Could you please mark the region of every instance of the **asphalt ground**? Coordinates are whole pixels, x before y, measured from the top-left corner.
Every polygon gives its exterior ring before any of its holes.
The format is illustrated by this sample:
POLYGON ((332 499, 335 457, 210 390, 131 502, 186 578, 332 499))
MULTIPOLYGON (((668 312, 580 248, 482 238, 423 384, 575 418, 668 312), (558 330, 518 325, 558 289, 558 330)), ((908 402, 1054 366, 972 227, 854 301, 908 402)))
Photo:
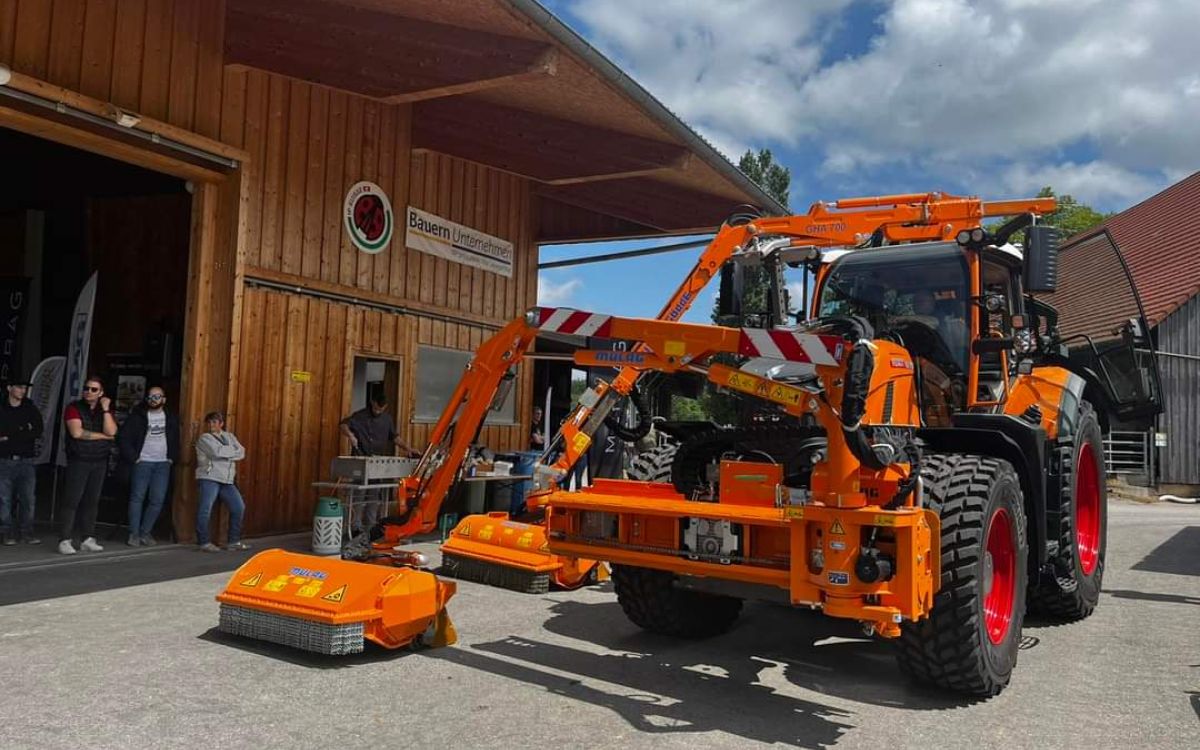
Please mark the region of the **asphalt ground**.
POLYGON ((625 619, 609 586, 533 597, 463 582, 450 606, 461 640, 453 647, 414 653, 373 649, 352 658, 324 658, 219 634, 214 596, 229 578, 211 567, 235 568, 246 555, 207 555, 174 546, 29 566, 0 565, 0 591, 11 604, 0 608, 0 746, 8 748, 323 748, 378 747, 689 748, 776 745, 859 748, 1198 748, 1200 740, 1200 507, 1113 502, 1110 507, 1108 566, 1100 608, 1089 620, 1069 625, 1027 621, 1018 668, 1008 689, 992 701, 972 702, 914 687, 898 672, 887 643, 862 639, 854 626, 817 615, 764 604, 749 604, 733 632, 711 640, 683 643, 643 633, 625 619))

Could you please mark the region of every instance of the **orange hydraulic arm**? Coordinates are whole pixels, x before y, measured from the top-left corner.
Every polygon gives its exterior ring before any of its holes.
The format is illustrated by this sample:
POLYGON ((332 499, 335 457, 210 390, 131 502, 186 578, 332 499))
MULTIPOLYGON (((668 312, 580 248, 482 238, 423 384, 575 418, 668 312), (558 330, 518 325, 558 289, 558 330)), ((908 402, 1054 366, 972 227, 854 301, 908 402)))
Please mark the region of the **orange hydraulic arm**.
MULTIPOLYGON (((934 240, 952 237, 961 229, 978 226, 981 218, 1027 212, 1043 213, 1054 209, 1054 199, 985 203, 976 198, 964 198, 938 193, 920 193, 842 200, 833 204, 815 203, 805 215, 785 217, 762 217, 744 223, 724 224, 655 319, 670 324, 683 316, 726 261, 749 248, 758 237, 790 237, 792 247, 835 247, 860 244, 879 231, 890 242, 934 240)), ((432 433, 430 443, 413 475, 403 480, 400 493, 402 515, 385 520, 385 541, 393 542, 435 529, 438 511, 453 484, 492 404, 502 401, 515 376, 515 366, 523 358, 540 329, 525 317, 513 320, 479 348, 432 433)), ((549 444, 543 459, 561 446, 562 454, 548 470, 552 477, 564 475, 586 451, 596 430, 619 398, 629 394, 643 367, 623 366, 613 381, 588 391, 549 444)), ((557 333, 582 333, 580 316, 569 316, 557 333)), ((634 354, 647 352, 640 344, 633 349, 634 354)))
MULTIPOLYGON (((964 197, 934 192, 843 199, 830 204, 815 202, 806 214, 780 217, 761 217, 745 223, 723 225, 702 255, 696 266, 656 318, 665 321, 678 321, 706 285, 726 261, 748 248, 756 238, 791 238, 790 247, 844 247, 862 244, 878 232, 889 243, 945 240, 954 237, 959 231, 980 226, 982 218, 1028 213, 1045 214, 1055 210, 1055 198, 985 202, 976 197, 964 197)), ((555 464, 540 470, 553 477, 564 476, 590 446, 591 438, 618 398, 629 394, 640 373, 638 368, 624 366, 610 384, 600 383, 576 406, 542 456, 543 461, 561 449, 555 464)), ((639 345, 632 352, 644 352, 646 347, 639 345)))
POLYGON ((384 519, 385 541, 393 543, 435 529, 440 506, 457 478, 471 445, 476 439, 489 410, 504 400, 515 379, 517 365, 533 342, 538 330, 521 317, 512 321, 480 346, 459 382, 431 435, 430 443, 412 475, 403 479, 398 495, 401 503, 400 516, 384 519))

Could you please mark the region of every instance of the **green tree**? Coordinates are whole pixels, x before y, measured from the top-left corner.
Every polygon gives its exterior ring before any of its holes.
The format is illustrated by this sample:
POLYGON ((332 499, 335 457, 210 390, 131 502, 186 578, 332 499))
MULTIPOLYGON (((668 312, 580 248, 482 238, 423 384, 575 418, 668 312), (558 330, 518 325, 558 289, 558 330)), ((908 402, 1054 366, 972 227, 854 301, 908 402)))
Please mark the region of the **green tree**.
POLYGON ((787 209, 789 202, 790 183, 791 179, 790 169, 775 162, 772 152, 768 149, 760 149, 756 154, 751 150, 747 150, 740 159, 738 165, 740 170, 758 185, 769 195, 774 198, 787 209))
POLYGON ((1038 198, 1056 197, 1058 202, 1057 210, 1045 218, 1046 223, 1059 228, 1064 238, 1086 231, 1093 228, 1113 215, 1112 213, 1102 213, 1085 204, 1078 202, 1073 196, 1066 194, 1056 196, 1052 187, 1046 186, 1037 194, 1038 198))

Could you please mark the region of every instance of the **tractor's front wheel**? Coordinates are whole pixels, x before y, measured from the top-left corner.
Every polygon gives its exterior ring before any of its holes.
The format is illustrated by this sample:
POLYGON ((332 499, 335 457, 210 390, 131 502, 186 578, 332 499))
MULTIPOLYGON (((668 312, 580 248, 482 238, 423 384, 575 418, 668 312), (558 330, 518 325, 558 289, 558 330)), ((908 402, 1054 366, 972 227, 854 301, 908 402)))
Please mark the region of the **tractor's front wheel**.
POLYGON ((984 697, 995 695, 1007 685, 1016 664, 1025 609, 1027 544, 1026 521, 1018 476, 1009 462, 981 456, 926 454, 922 471, 929 507, 939 511, 941 522, 941 558, 940 587, 929 615, 922 620, 903 624, 897 652, 901 669, 917 681, 951 691, 984 697))
POLYGON ((727 631, 739 616, 743 601, 737 598, 686 590, 675 586, 675 574, 666 571, 623 565, 612 565, 612 578, 619 603, 626 615, 633 623, 646 630, 665 635, 688 638, 699 638, 717 635, 727 631))

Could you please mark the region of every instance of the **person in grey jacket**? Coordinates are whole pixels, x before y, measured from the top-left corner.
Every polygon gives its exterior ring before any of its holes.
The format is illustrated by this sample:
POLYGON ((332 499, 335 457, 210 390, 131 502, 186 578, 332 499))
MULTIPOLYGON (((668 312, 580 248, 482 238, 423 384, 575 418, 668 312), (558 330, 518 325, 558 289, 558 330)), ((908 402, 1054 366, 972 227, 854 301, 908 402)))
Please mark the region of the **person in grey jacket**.
POLYGON ((250 549, 240 539, 245 503, 235 483, 236 473, 236 462, 245 459, 245 449, 233 434, 224 430, 224 415, 220 412, 211 412, 205 416, 206 430, 196 441, 197 466, 196 473, 199 491, 197 519, 197 539, 200 550, 208 552, 217 552, 221 549, 211 541, 209 535, 209 525, 212 509, 218 498, 226 504, 230 514, 227 549, 234 550, 250 549))

